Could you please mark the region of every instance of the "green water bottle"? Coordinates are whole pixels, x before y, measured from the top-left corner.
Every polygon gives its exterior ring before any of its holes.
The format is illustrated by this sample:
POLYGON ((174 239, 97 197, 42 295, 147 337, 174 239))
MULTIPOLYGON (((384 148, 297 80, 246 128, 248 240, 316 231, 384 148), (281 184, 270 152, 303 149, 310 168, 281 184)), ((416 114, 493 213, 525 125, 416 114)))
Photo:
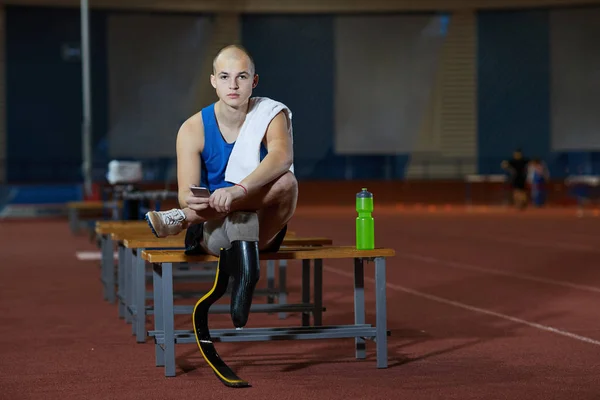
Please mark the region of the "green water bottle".
POLYGON ((374 249, 374 220, 372 216, 373 206, 373 194, 369 192, 364 187, 361 192, 357 193, 356 198, 356 210, 358 214, 356 221, 356 249, 363 250, 374 249))

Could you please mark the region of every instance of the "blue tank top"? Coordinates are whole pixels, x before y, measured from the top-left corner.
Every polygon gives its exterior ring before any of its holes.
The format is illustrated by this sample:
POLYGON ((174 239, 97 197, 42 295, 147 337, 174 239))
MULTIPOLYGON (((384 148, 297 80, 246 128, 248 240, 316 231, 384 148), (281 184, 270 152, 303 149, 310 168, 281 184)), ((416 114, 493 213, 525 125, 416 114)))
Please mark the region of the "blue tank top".
MULTIPOLYGON (((217 122, 213 103, 201 110, 204 129, 204 148, 201 154, 201 186, 208 188, 211 193, 220 188, 232 186, 233 183, 225 181, 225 172, 233 148, 235 143, 227 143, 220 131, 217 122)), ((261 161, 267 153, 266 148, 263 143, 260 150, 260 157, 261 161)))

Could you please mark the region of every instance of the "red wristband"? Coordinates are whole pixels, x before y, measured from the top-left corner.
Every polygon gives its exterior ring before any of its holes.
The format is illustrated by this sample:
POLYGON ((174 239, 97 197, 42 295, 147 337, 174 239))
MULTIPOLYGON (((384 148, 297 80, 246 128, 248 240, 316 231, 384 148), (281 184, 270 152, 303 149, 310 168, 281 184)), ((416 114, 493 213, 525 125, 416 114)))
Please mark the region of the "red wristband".
POLYGON ((246 195, 248 194, 247 190, 243 185, 239 184, 235 184, 235 186, 237 186, 241 187, 244 191, 246 195))

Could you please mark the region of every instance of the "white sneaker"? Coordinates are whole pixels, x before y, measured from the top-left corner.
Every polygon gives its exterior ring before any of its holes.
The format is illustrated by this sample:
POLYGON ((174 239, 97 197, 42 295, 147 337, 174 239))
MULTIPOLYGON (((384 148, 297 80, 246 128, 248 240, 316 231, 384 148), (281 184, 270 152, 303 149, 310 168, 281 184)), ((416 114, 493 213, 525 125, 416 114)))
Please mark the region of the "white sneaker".
POLYGON ((162 238, 172 235, 176 235, 183 231, 183 224, 186 218, 182 210, 178 209, 172 209, 167 211, 151 211, 145 214, 145 218, 152 230, 152 231, 157 237, 162 238))

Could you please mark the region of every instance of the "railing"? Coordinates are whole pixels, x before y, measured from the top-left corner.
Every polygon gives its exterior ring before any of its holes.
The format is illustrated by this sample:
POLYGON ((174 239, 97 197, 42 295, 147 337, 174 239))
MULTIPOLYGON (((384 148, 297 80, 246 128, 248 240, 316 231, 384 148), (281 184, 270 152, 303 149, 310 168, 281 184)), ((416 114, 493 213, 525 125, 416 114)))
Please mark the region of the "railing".
MULTIPOLYGON (((82 183, 82 165, 80 160, 72 160, 62 159, 54 161, 27 161, 23 160, 17 161, 8 161, 6 165, 6 181, 11 184, 48 183, 82 183)), ((144 180, 151 182, 163 182, 175 180, 175 159, 153 159, 141 160, 144 172, 144 180)), ((92 172, 93 180, 97 182, 106 182, 106 178, 108 161, 95 161, 92 166, 92 172)))
MULTIPOLYGON (((319 159, 299 158, 295 159, 295 170, 298 180, 463 180, 468 175, 495 175, 504 173, 500 166, 503 157, 486 158, 460 157, 450 158, 397 155, 330 155, 319 159)), ((8 160, 6 166, 6 181, 11 184, 46 183, 78 183, 82 182, 81 164, 79 160, 62 160, 50 161, 8 160)), ((600 175, 600 153, 588 153, 582 158, 567 157, 562 153, 556 153, 544 160, 548 167, 552 178, 563 179, 570 175, 600 175)), ((176 159, 162 158, 160 159, 141 159, 146 182, 176 182, 176 159)), ((108 160, 93 162, 93 177, 95 182, 105 182, 108 160)))

